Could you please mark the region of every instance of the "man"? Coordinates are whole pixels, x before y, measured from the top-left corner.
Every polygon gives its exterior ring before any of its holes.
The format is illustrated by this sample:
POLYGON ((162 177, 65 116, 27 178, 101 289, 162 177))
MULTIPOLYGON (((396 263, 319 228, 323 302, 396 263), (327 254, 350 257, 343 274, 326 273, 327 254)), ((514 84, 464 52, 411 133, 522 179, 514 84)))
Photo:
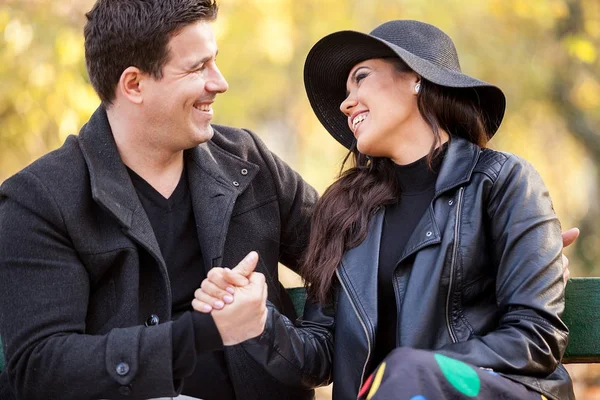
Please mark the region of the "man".
POLYGON ((216 65, 217 48, 211 24, 218 14, 214 0, 98 0, 88 15, 84 32, 86 61, 89 77, 102 102, 78 136, 70 136, 61 148, 41 158, 5 182, 0 189, 0 327, 7 367, 3 377, 18 399, 143 399, 184 394, 205 399, 312 398, 313 391, 293 392, 271 379, 235 344, 260 334, 264 327, 267 299, 288 316, 295 317, 291 301, 278 281, 278 261, 295 270, 307 237, 310 213, 317 197, 315 191, 248 131, 210 124, 214 99, 229 88, 216 65), (192 311, 194 292, 213 266, 233 266, 252 250, 258 251, 241 265, 260 272, 251 275, 252 284, 236 293, 236 303, 209 316, 192 311))

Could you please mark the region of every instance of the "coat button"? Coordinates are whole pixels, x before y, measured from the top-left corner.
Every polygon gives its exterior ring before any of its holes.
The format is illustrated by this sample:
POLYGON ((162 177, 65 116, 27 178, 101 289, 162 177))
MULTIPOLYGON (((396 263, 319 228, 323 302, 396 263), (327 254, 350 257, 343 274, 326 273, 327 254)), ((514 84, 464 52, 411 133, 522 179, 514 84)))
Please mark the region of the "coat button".
POLYGON ((240 185, 239 182, 235 181, 233 181, 232 184, 236 187, 238 187, 240 185))
POLYGON ((451 207, 454 203, 454 201, 453 200, 449 200, 448 203, 451 207))
POLYGON ((116 373, 120 376, 124 376, 128 374, 130 370, 130 368, 129 364, 125 362, 120 362, 116 367, 116 373))
POLYGON ((246 169, 242 169, 241 172, 242 175, 246 176, 248 174, 248 170, 246 169))
POLYGON ((121 386, 119 389, 119 391, 122 395, 127 396, 129 396, 131 393, 131 388, 128 386, 121 386))
POLYGON ((145 322, 145 326, 147 327, 151 326, 155 326, 159 324, 160 321, 158 316, 154 314, 152 314, 145 322))
POLYGON ((431 231, 427 231, 429 232, 426 232, 426 236, 428 237, 432 236, 433 233, 431 231))

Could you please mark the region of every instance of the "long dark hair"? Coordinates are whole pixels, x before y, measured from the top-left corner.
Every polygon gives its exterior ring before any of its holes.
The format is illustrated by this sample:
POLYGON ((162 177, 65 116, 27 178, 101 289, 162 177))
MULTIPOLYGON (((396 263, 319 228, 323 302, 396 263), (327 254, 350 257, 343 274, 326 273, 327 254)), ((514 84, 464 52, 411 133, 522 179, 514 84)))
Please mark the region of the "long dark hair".
MULTIPOLYGON (((301 268, 301 274, 305 280, 309 296, 315 300, 323 303, 330 300, 331 289, 336 269, 340 263, 344 252, 359 245, 367 236, 370 219, 381 206, 394 203, 401 192, 395 175, 393 162, 387 158, 369 157, 359 152, 355 143, 342 163, 339 177, 325 192, 316 205, 313 216, 308 249, 301 268), (351 157, 354 165, 344 171, 344 166, 351 157)), ((486 144, 488 136, 483 117, 478 106, 477 92, 472 89, 458 89, 443 87, 421 78, 420 90, 417 98, 418 110, 434 134, 434 140, 427 157, 429 165, 441 150, 441 129, 450 135, 461 136, 483 148, 486 144)), ((388 59, 401 72, 407 72, 412 70, 399 58, 388 59)))

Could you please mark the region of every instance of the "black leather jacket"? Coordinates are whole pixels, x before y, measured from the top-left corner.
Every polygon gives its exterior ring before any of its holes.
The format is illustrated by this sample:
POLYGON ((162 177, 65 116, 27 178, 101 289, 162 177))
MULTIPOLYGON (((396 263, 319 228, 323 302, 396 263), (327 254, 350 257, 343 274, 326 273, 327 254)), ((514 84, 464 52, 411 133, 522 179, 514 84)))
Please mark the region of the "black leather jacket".
MULTIPOLYGON (((479 367, 491 369, 555 400, 574 399, 570 377, 560 362, 568 340, 568 330, 560 318, 564 305, 564 288, 562 272, 560 224, 555 215, 548 192, 538 174, 529 164, 513 155, 480 148, 461 138, 452 137, 438 177, 434 199, 411 236, 401 259, 415 255, 413 268, 397 268, 393 281, 398 312, 397 345, 432 350, 479 367)), ((271 307, 264 334, 244 344, 246 351, 272 375, 287 385, 308 387, 322 385, 334 380, 333 399, 355 399, 370 367, 377 325, 377 269, 380 240, 384 211, 380 210, 372 219, 369 234, 363 243, 346 253, 337 271, 335 306, 321 307, 307 303, 305 315, 294 324, 271 307)))

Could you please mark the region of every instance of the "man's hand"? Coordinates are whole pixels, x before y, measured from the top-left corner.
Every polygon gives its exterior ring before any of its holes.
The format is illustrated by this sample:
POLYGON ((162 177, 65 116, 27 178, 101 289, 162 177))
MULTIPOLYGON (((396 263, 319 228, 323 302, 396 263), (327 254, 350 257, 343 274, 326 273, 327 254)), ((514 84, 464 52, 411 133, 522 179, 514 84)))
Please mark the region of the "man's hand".
MULTIPOLYGON (((562 233, 563 248, 567 247, 573 243, 579 236, 580 232, 578 228, 572 228, 562 233)), ((563 263, 563 277, 565 286, 569 278, 570 274, 569 267, 569 260, 563 253, 562 257, 563 263)))
POLYGON ((266 305, 267 295, 267 287, 264 275, 260 273, 251 273, 249 280, 249 284, 237 290, 235 303, 228 305, 221 310, 213 310, 212 315, 216 325, 220 333, 224 345, 228 346, 237 344, 260 335, 264 329, 268 313, 266 305))
MULTIPOLYGON (((263 332, 267 316, 266 302, 267 298, 267 287, 264 274, 253 272, 258 261, 258 256, 257 252, 252 252, 238 264, 229 278, 245 286, 235 288, 236 301, 219 310, 212 309, 212 316, 219 331, 224 345, 234 345, 257 336, 263 332), (247 279, 244 274, 248 275, 247 279)), ((197 290, 192 305, 196 311, 205 312, 215 298, 204 293, 204 286, 214 290, 223 290, 214 284, 206 285, 203 281, 202 288, 197 290)), ((215 274, 215 279, 227 289, 229 284, 225 270, 220 268, 215 274)), ((229 293, 225 289, 224 293, 229 293)))

